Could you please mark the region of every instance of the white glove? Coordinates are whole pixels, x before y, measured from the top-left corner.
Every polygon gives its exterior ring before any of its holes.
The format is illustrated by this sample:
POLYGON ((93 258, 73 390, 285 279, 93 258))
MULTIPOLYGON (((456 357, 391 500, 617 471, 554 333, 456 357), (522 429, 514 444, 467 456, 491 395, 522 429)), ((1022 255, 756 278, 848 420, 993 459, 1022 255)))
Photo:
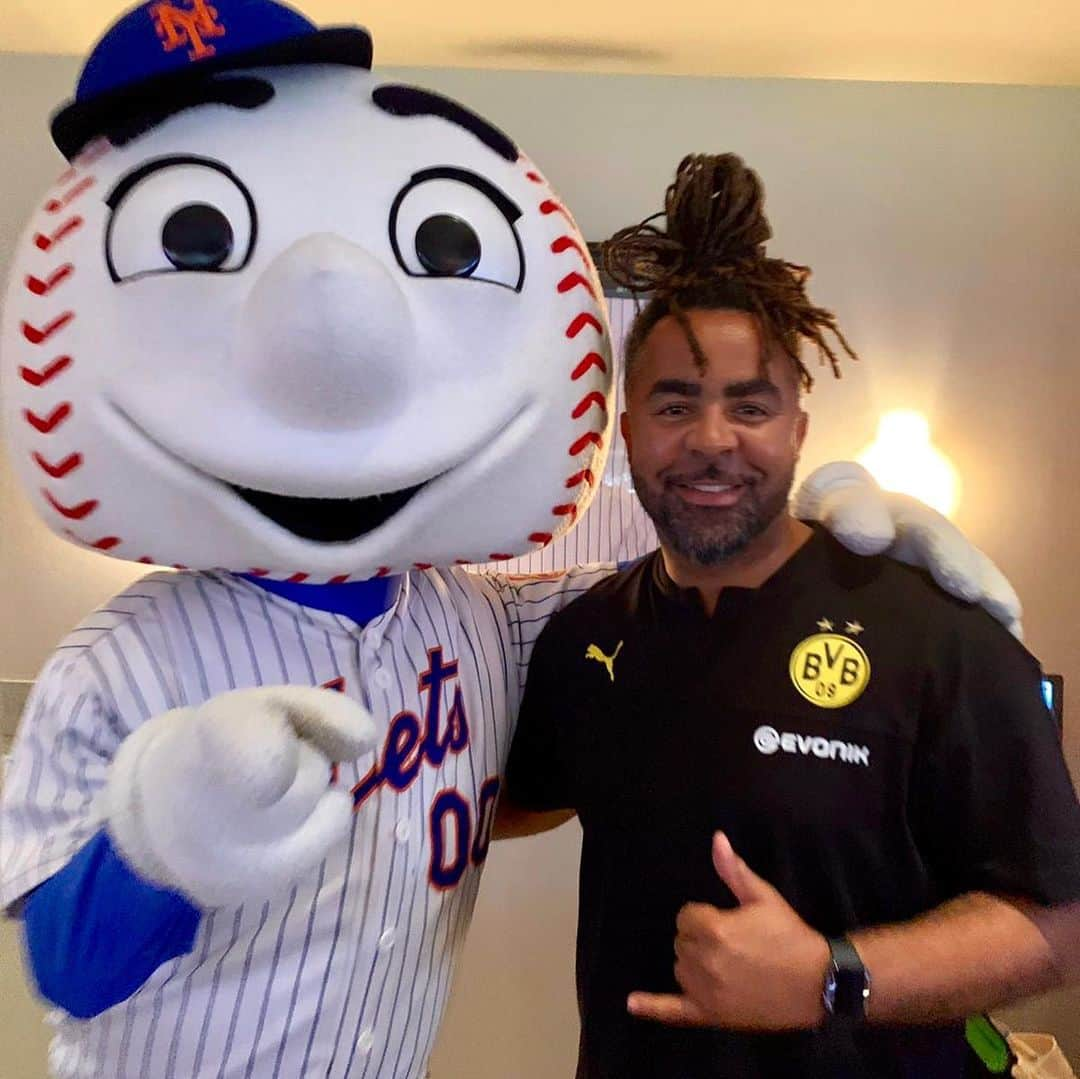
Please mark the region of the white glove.
POLYGON ((354 760, 375 743, 375 724, 364 708, 341 693, 319 688, 283 686, 234 691, 212 698, 197 708, 177 709, 150 719, 123 741, 110 768, 104 795, 105 824, 121 857, 145 879, 183 893, 201 907, 232 905, 274 894, 314 870, 332 848, 346 840, 354 807, 349 791, 331 785, 331 763, 354 760))
POLYGON ((885 553, 898 560, 927 569, 942 589, 969 602, 978 603, 1022 640, 1021 603, 1015 591, 996 565, 941 514, 910 496, 882 491, 867 470, 854 462, 835 462, 819 467, 804 482, 794 496, 792 511, 797 518, 821 522, 846 548, 863 555, 885 553))

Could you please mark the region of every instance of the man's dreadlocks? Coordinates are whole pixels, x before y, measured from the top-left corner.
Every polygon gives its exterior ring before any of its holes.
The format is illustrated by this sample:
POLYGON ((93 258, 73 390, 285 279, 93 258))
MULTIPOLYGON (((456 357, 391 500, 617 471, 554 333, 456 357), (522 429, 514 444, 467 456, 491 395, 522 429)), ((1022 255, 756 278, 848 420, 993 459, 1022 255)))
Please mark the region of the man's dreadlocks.
POLYGON ((634 226, 622 229, 603 245, 603 267, 614 282, 631 291, 652 294, 648 303, 636 314, 625 347, 627 373, 652 328, 667 314, 677 319, 686 335, 697 364, 704 370, 707 360, 685 314, 692 309, 736 309, 755 315, 762 332, 764 357, 767 338, 776 340, 797 366, 802 386, 808 390, 814 381, 799 355, 800 337, 816 344, 822 364, 829 363, 836 377, 841 377, 837 354, 825 338, 830 332, 853 360, 858 358, 840 331, 832 312, 810 303, 805 287, 811 269, 766 256, 765 244, 773 234, 764 212, 764 189, 758 176, 736 154, 685 156, 665 194, 665 209, 634 226), (666 217, 664 232, 652 223, 666 217))

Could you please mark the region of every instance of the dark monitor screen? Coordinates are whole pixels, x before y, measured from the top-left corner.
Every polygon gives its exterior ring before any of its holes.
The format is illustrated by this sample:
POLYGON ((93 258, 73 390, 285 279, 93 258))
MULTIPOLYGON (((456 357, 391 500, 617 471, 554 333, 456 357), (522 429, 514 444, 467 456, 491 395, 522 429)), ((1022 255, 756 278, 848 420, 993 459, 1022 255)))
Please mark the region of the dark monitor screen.
POLYGON ((1042 688, 1045 704, 1052 715, 1060 733, 1063 728, 1063 676, 1054 674, 1047 674, 1042 677, 1042 688))

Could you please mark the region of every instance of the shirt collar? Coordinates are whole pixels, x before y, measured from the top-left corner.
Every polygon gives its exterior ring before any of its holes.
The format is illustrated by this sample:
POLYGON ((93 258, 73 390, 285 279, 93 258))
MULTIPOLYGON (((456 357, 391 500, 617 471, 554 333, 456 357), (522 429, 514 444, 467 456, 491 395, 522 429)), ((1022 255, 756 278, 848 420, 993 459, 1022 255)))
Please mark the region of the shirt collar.
POLYGON ((247 574, 239 574, 243 580, 277 596, 311 610, 317 610, 343 616, 361 626, 365 626, 391 609, 396 603, 401 591, 403 579, 400 575, 334 584, 310 584, 271 580, 247 574))
MULTIPOLYGON (((829 557, 831 548, 836 542, 824 528, 815 522, 805 522, 811 527, 813 534, 802 546, 759 587, 727 586, 721 592, 714 617, 735 613, 768 598, 789 594, 809 583, 818 581, 829 557)), ((674 582, 667 571, 661 551, 657 549, 652 556, 652 565, 649 579, 653 591, 664 604, 679 609, 695 611, 704 616, 703 600, 697 587, 683 588, 674 582)))

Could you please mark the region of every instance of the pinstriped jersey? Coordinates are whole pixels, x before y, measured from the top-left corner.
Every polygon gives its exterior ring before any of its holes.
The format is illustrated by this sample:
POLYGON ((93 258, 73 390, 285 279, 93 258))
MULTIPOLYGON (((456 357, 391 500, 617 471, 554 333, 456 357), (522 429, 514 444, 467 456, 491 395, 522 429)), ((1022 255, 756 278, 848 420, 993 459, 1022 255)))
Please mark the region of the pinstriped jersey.
POLYGON ((8 906, 60 869, 101 826, 96 799, 120 741, 149 717, 234 689, 285 683, 335 688, 363 702, 375 719, 379 741, 372 752, 339 768, 352 787, 356 810, 347 844, 329 856, 314 876, 262 901, 204 913, 192 952, 163 964, 131 998, 88 1021, 59 1015, 50 1060, 57 1077, 298 1077, 416 1079, 423 1076, 476 897, 502 772, 532 643, 551 614, 611 571, 603 566, 550 579, 514 579, 453 569, 409 573, 392 608, 363 628, 342 616, 301 607, 227 573, 152 574, 114 599, 70 634, 47 663, 28 701, 0 805, 0 904, 8 906), (419 749, 403 756, 395 748, 407 743, 419 749))

